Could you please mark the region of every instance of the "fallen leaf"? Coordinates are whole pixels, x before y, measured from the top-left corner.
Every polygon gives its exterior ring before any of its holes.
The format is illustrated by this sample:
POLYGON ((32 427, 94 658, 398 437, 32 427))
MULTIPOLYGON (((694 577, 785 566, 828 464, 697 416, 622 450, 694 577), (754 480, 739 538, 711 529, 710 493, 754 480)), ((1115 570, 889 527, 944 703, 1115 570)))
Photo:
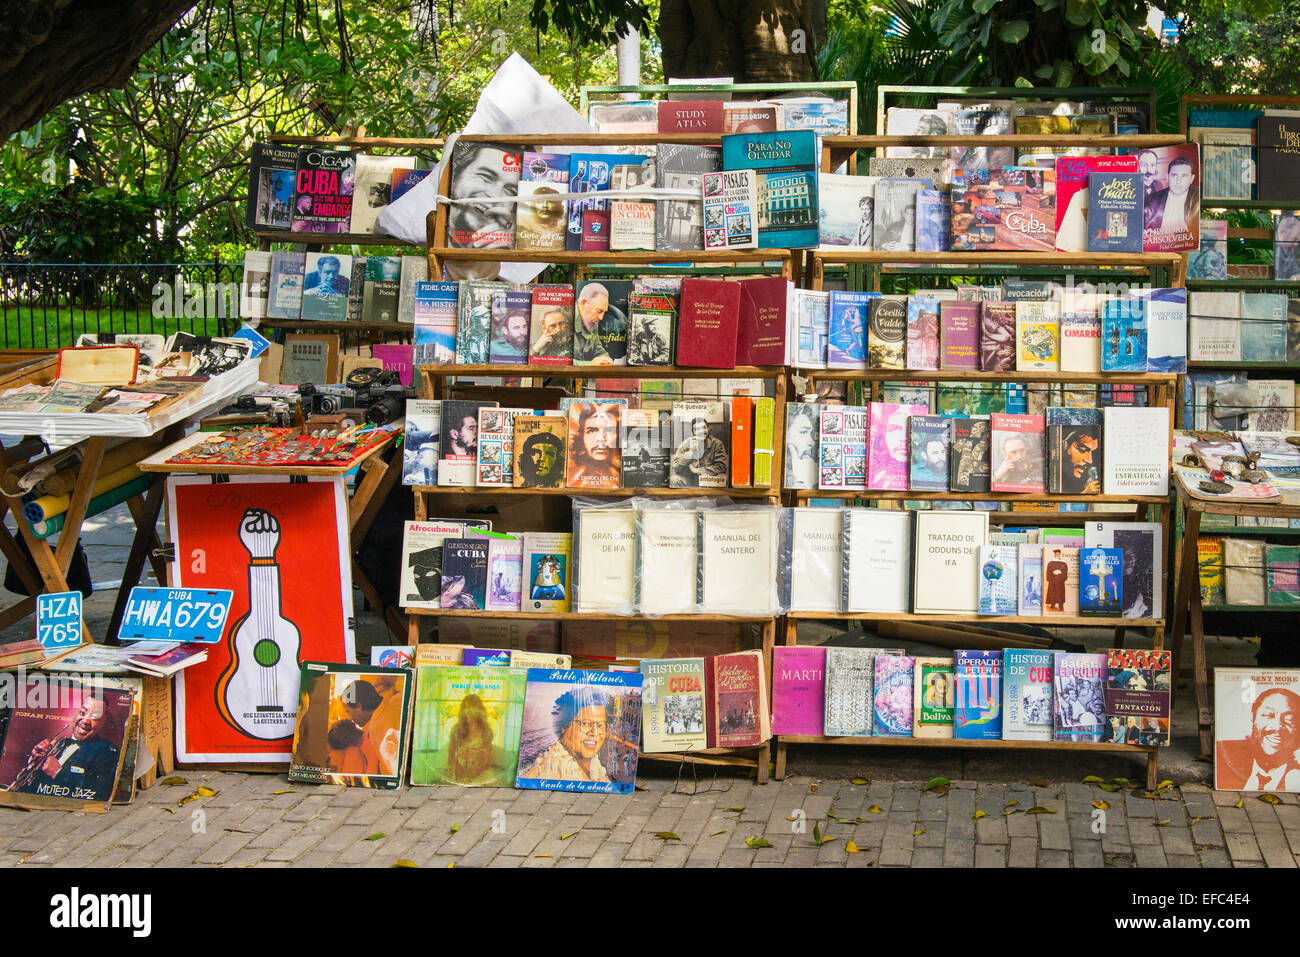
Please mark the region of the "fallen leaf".
POLYGON ((1106 783, 1117 785, 1122 787, 1125 786, 1130 786, 1131 783, 1129 779, 1125 778, 1110 778, 1106 783))
POLYGON ((709 837, 721 835, 727 833, 727 829, 725 829, 709 833, 709 837))
POLYGON ((1171 824, 1171 819, 1164 819, 1160 820, 1156 820, 1154 823, 1154 826, 1161 827, 1167 826, 1171 824))
POLYGON ((772 847, 771 843, 764 838, 755 836, 751 836, 745 840, 745 844, 749 847, 754 848, 772 847))
POLYGON ((1262 793, 1258 795, 1258 799, 1272 805, 1277 805, 1282 803, 1280 798, 1276 795, 1271 793, 1262 793))
POLYGON ((679 835, 673 832, 667 831, 656 832, 654 836, 665 841, 680 841, 679 835))
POLYGON ((261 833, 258 831, 253 829, 235 828, 224 828, 223 831, 228 832, 247 833, 252 834, 261 833))
POLYGON ((454 834, 458 832, 460 828, 459 823, 453 823, 450 828, 450 833, 454 834))
POLYGON ((176 776, 166 778, 161 781, 161 785, 168 786, 183 785, 187 784, 187 780, 185 778, 176 776))
POLYGON ((294 789, 282 789, 271 792, 276 796, 290 793, 294 793, 294 789))
POLYGON ((1023 809, 1017 808, 1009 808, 1002 812, 1004 816, 1009 816, 1019 812, 1023 809))
POLYGON ((578 830, 573 832, 565 833, 561 833, 559 839, 563 841, 568 839, 578 833, 578 830))
POLYGON ((977 810, 974 814, 973 819, 977 821, 983 817, 987 816, 985 811, 981 810, 977 810))
POLYGON ((883 813, 883 809, 877 805, 873 804, 872 806, 867 809, 869 813, 876 814, 883 813))
POLYGON ((386 836, 385 832, 376 832, 364 838, 365 841, 373 841, 377 840, 384 839, 386 836))
POLYGON ((1198 817, 1194 817, 1189 820, 1189 826, 1194 825, 1201 822, 1207 818, 1199 816, 1198 817))
POLYGON ((851 778, 849 783, 856 785, 865 785, 869 784, 869 780, 862 778, 851 778))
POLYGON ((1208 754, 1196 754, 1194 760, 1209 763, 1213 763, 1213 758, 1208 754))
POLYGON ((1042 781, 1032 781, 1029 786, 1038 787, 1044 787, 1048 786, 1046 782, 1042 781))
POLYGON ((1095 775, 1089 775, 1082 778, 1082 783, 1093 784, 1102 783, 1103 779, 1095 775))
POLYGON ((1055 809, 1048 807, 1040 806, 1036 806, 1029 809, 1024 813, 1029 814, 1053 814, 1057 813, 1055 809))
POLYGON ((175 814, 176 810, 172 808, 164 808, 164 810, 171 814, 175 814))
POLYGON ((456 862, 452 861, 454 862, 449 862, 447 866, 449 869, 454 867, 456 866, 456 862))
POLYGON ((1008 808, 1019 805, 1020 803, 1017 799, 1012 799, 1006 802, 1005 807, 1009 807, 1008 808))
POLYGON ((786 820, 791 822, 795 821, 800 820, 800 818, 796 816, 791 816, 786 818, 786 820))
POLYGON ((534 855, 535 858, 550 858, 553 856, 549 853, 544 852, 534 855))
POLYGON ((1157 788, 1159 790, 1168 788, 1174 786, 1174 782, 1171 780, 1163 780, 1158 783, 1157 788))
POLYGON ((1239 799, 1234 806, 1239 809, 1244 808, 1243 800, 1244 799, 1240 798, 1239 799))
POLYGON ((201 785, 197 789, 197 794, 201 796, 215 796, 218 792, 206 786, 201 785))
POLYGON ((937 791, 942 788, 945 794, 947 789, 951 782, 946 777, 938 776, 931 779, 924 787, 923 791, 937 791))
POLYGON ((746 809, 743 807, 730 807, 723 809, 731 812, 742 812, 746 809))
POLYGON ((850 840, 846 844, 845 849, 847 853, 858 853, 862 850, 856 844, 856 843, 850 840))
POLYGON ((1103 783, 1098 785, 1099 788, 1107 792, 1114 792, 1120 789, 1117 786, 1112 784, 1103 783))
POLYGON ((814 824, 813 839, 819 846, 838 839, 836 837, 829 835, 822 835, 820 828, 820 824, 814 824))
POLYGON ((1111 807, 1108 802, 1104 800, 1099 799, 1091 802, 1092 807, 1101 810, 1107 810, 1111 807))
POLYGON ((926 829, 924 826, 913 831, 913 836, 919 836, 925 833, 926 829))
POLYGON ((199 795, 197 792, 186 796, 176 803, 178 807, 183 806, 190 802, 198 799, 199 795))
POLYGON ((418 866, 416 863, 408 859, 399 859, 393 863, 392 867, 405 868, 417 868, 418 866))

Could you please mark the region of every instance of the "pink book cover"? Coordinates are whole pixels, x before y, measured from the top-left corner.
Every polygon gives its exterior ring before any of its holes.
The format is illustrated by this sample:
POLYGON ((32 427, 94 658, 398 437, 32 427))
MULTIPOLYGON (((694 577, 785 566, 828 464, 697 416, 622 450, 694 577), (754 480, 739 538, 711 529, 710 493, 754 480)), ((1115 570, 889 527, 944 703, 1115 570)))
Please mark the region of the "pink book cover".
POLYGON ((1028 493, 1041 493, 1045 491, 1043 442, 1044 432, 1044 416, 1038 415, 991 413, 991 490, 995 492, 1028 493))
POLYGON ((413 354, 413 346, 409 344, 389 344, 371 346, 371 354, 373 358, 381 360, 383 369, 397 371, 399 375, 399 381, 403 387, 410 387, 414 379, 413 354))
POLYGON ((776 646, 773 650, 772 708, 772 734, 777 735, 822 735, 824 731, 825 647, 776 646))
POLYGON ((979 302, 967 301, 942 301, 940 307, 940 368, 977 370, 979 363, 979 302))
POLYGON ((918 406, 878 402, 870 404, 870 438, 867 488, 878 490, 905 490, 909 489, 908 418, 919 410, 918 406))

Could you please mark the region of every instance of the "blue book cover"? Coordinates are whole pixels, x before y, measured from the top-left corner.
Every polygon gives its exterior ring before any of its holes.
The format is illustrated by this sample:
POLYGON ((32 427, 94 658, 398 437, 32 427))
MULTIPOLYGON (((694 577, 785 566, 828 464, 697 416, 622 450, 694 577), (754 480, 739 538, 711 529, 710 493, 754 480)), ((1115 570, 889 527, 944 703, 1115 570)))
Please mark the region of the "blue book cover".
POLYGON ((982 615, 1014 615, 1018 613, 1017 571, 1018 557, 1017 547, 1009 545, 981 545, 978 552, 979 572, 978 613, 982 615))
POLYGON ((1120 616, 1123 608, 1123 549, 1093 547, 1083 549, 1080 554, 1080 615, 1120 616))
POLYGON ((1121 371, 1145 372, 1147 367, 1147 341, 1146 304, 1143 300, 1130 298, 1110 298, 1102 303, 1102 372, 1121 371))
POLYGON ((954 655, 956 694, 954 717, 954 738, 997 740, 1002 738, 1002 676, 1003 654, 1002 650, 955 650, 954 655))
POLYGON ((777 132, 727 135, 722 137, 723 170, 753 169, 757 171, 758 243, 760 248, 798 248, 818 245, 818 207, 817 172, 820 162, 817 134, 810 130, 788 130, 777 132))
POLYGON ((832 291, 830 295, 827 368, 865 369, 866 365, 867 347, 867 326, 871 300, 880 297, 879 293, 832 291))
POLYGON ((1150 290, 1144 294, 1148 334, 1147 361, 1147 371, 1156 372, 1185 373, 1187 369, 1187 293, 1185 289, 1164 288, 1150 290))
POLYGON ((1005 649, 1004 654, 1004 687, 1005 711, 1003 738, 1007 740, 1051 740, 1053 727, 1053 652, 1047 650, 1005 649))
POLYGON ((1122 173, 1094 171, 1089 176, 1088 197, 1088 252, 1143 252, 1143 240, 1144 196, 1141 173, 1122 173))
POLYGON ((415 320, 414 339, 417 364, 451 364, 455 362, 459 284, 455 282, 416 281, 415 287, 413 315, 415 320))
POLYGON ((1235 110, 1217 109, 1190 109, 1188 115, 1188 129, 1199 127, 1220 128, 1234 128, 1254 130, 1258 119, 1265 113, 1262 109, 1239 109, 1235 110))
MULTIPOLYGON (((609 249, 609 204, 607 200, 588 199, 580 200, 568 200, 567 223, 565 241, 565 250, 604 251, 609 249)), ((647 160, 646 156, 611 153, 572 153, 569 157, 569 170, 568 191, 574 193, 608 191, 611 187, 611 170, 614 165, 641 165, 647 160)))
POLYGON ((910 486, 911 490, 948 491, 950 432, 950 421, 948 417, 936 415, 914 415, 908 418, 910 453, 910 486))
POLYGON ((510 663, 510 650, 505 650, 466 648, 462 656, 462 665, 471 667, 484 666, 495 666, 508 667, 510 663))
POLYGON ((940 190, 924 188, 916 192, 916 228, 915 247, 916 251, 949 251, 951 242, 951 204, 949 194, 940 190))
POLYGON ((1287 300, 1285 295, 1268 293, 1243 293, 1241 297, 1241 357, 1242 361, 1286 362, 1286 339, 1287 300))

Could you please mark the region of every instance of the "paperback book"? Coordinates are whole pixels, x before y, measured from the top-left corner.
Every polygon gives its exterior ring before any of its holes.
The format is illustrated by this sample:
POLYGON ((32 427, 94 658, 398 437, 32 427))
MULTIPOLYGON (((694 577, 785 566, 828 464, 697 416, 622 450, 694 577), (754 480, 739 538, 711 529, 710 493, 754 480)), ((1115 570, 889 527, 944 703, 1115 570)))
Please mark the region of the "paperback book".
POLYGON ((1053 652, 1044 650, 1007 649, 1003 652, 1004 664, 1004 677, 1003 682, 1005 710, 1002 735, 1005 740, 1028 740, 1051 741, 1053 732, 1053 652))
POLYGON ((1106 721, 1105 687, 1107 672, 1107 656, 1103 654, 1083 654, 1056 652, 1054 660, 1054 692, 1053 741, 1102 742, 1106 721))
POLYGON ((953 737, 960 739, 998 740, 1002 738, 1003 712, 1002 701, 1003 653, 999 650, 955 650, 953 660, 956 688, 953 728, 953 737))
POLYGON ((953 659, 937 657, 915 657, 913 669, 913 738, 952 738, 955 707, 955 676, 953 659))
POLYGON ((913 694, 915 657, 902 655, 878 655, 875 660, 875 677, 873 690, 874 710, 874 736, 889 737, 911 737, 913 730, 913 694))
POLYGON ((818 488, 825 490, 865 489, 867 474, 867 443, 870 409, 862 406, 822 406, 820 414, 819 468, 818 488))
POLYGON ((1101 740, 1108 743, 1154 746, 1167 746, 1170 742, 1171 698, 1171 652, 1166 650, 1109 649, 1107 653, 1106 685, 1104 695, 1107 724, 1101 740))

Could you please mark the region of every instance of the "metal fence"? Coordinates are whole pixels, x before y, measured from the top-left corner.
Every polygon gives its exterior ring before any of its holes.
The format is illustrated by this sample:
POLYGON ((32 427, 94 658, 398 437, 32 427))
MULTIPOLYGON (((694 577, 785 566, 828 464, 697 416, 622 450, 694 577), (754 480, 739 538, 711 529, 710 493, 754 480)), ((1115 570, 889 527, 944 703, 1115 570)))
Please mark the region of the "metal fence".
POLYGON ((52 349, 73 345, 82 333, 152 333, 164 335, 180 330, 202 335, 230 335, 239 325, 239 294, 243 263, 163 264, 39 264, 0 261, 0 349, 52 349))

